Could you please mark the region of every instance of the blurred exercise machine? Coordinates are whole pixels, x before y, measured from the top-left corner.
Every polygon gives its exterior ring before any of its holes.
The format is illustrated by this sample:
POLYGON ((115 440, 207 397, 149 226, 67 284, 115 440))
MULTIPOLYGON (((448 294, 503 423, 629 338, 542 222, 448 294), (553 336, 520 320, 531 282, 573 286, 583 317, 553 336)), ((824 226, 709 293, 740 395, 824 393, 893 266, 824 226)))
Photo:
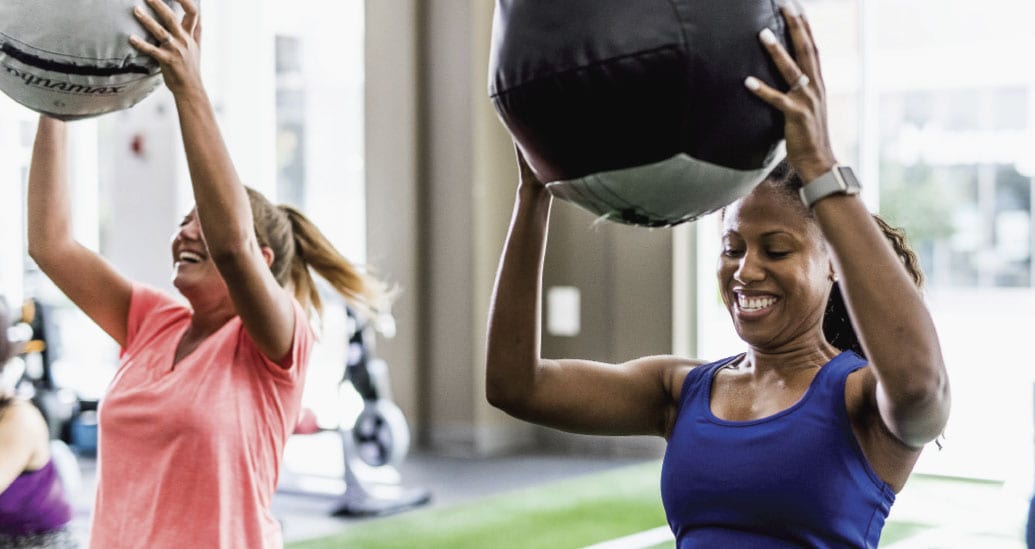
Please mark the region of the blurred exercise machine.
POLYGON ((344 466, 344 491, 340 489, 341 479, 330 482, 288 471, 282 476, 281 489, 288 492, 319 492, 325 494, 339 488, 331 514, 338 516, 369 516, 395 513, 428 503, 432 496, 426 489, 403 487, 398 467, 405 460, 410 444, 410 432, 404 415, 392 399, 387 364, 373 353, 376 330, 370 323, 363 322, 351 309, 346 309, 350 324, 346 364, 340 388, 351 389, 362 398, 362 408, 353 421, 343 422, 335 429, 320 429, 311 410, 304 410, 295 434, 304 436, 333 430, 340 437, 344 466))
POLYGON ((69 446, 73 441, 73 426, 80 413, 80 402, 75 392, 59 385, 55 378, 53 366, 59 355, 60 349, 57 326, 51 321, 48 308, 35 298, 29 298, 22 304, 20 317, 9 330, 7 336, 19 349, 15 364, 8 365, 16 369, 13 391, 19 397, 29 399, 41 413, 49 429, 51 442, 50 446, 52 457, 61 478, 65 491, 71 497, 79 491, 81 478, 77 457, 69 446))

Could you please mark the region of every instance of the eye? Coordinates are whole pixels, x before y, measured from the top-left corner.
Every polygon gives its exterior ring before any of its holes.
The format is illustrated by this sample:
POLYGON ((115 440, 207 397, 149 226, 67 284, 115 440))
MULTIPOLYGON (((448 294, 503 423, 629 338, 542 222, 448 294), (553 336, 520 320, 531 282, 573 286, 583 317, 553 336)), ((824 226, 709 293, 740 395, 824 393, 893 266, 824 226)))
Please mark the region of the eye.
POLYGON ((783 258, 788 256, 793 252, 782 250, 768 250, 767 253, 770 257, 778 259, 783 258))
POLYGON ((726 257, 736 258, 741 257, 744 253, 742 249, 737 248, 733 247, 727 247, 723 249, 722 255, 726 257))

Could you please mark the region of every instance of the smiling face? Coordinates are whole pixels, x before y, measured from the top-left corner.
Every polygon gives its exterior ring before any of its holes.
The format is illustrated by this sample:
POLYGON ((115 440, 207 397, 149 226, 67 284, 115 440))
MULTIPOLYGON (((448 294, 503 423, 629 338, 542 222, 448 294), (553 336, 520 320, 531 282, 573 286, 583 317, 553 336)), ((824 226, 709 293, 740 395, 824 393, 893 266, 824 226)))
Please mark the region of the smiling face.
POLYGON ((192 209, 182 220, 172 239, 171 246, 173 265, 173 285, 186 297, 192 301, 201 297, 230 298, 224 281, 210 257, 208 251, 197 215, 196 209, 192 209))
POLYGON ((774 351, 823 340, 822 321, 825 306, 831 287, 831 263, 819 230, 803 206, 785 191, 765 181, 750 194, 729 206, 725 211, 722 230, 722 251, 717 272, 722 298, 732 318, 738 335, 748 344, 758 349, 774 351))

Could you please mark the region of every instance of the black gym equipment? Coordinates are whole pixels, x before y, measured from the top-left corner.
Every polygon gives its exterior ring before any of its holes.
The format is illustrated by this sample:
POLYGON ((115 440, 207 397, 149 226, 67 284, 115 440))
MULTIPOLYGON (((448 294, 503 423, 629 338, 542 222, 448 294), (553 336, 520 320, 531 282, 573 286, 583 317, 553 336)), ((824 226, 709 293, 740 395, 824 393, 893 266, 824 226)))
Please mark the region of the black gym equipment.
POLYGON ((16 388, 17 393, 28 397, 40 411, 47 423, 52 439, 72 444, 72 423, 80 411, 79 399, 74 391, 60 386, 55 379, 54 366, 60 355, 60 339, 57 327, 52 320, 50 307, 35 298, 29 298, 22 304, 20 325, 26 327, 28 338, 22 349, 21 356, 25 364, 25 368, 16 388))
POLYGON ((774 1, 742 0, 497 0, 492 32, 488 89, 495 107, 530 165, 553 194, 610 220, 644 226, 668 226, 692 220, 723 207, 753 189, 783 156, 783 116, 743 88, 746 76, 755 76, 777 88, 787 88, 757 37, 768 26, 786 46, 786 28, 774 1))
MULTIPOLYGON (((342 383, 350 385, 362 398, 363 408, 352 423, 332 430, 340 436, 344 459, 344 490, 336 494, 331 514, 337 516, 352 516, 357 517, 390 514, 429 503, 432 496, 427 489, 403 487, 398 467, 405 459, 410 446, 410 432, 404 415, 392 400, 387 363, 374 355, 375 329, 371 324, 362 321, 350 308, 346 309, 350 324, 347 357, 342 383)), ((282 478, 281 489, 287 491, 308 491, 313 489, 315 479, 309 478, 302 482, 294 472, 286 471, 282 478)), ((339 482, 323 483, 329 486, 341 486, 339 482)))
POLYGON ((20 317, 7 331, 6 336, 16 349, 21 369, 13 388, 15 395, 29 399, 41 413, 49 430, 51 455, 59 474, 66 494, 71 497, 78 493, 81 485, 81 474, 76 456, 71 448, 73 424, 80 412, 80 403, 75 392, 59 385, 54 377, 54 365, 60 352, 57 326, 51 321, 49 308, 34 298, 29 298, 22 304, 20 317))

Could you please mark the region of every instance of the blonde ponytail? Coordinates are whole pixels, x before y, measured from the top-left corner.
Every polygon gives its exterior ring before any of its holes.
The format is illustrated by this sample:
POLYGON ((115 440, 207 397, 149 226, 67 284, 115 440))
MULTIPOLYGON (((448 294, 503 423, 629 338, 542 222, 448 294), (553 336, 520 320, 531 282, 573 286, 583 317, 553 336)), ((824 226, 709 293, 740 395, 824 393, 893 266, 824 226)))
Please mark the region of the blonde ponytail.
POLYGON ((295 243, 295 251, 290 274, 296 296, 304 305, 309 305, 322 312, 322 302, 309 268, 314 270, 345 298, 348 303, 369 318, 374 318, 386 308, 389 293, 384 283, 358 268, 338 252, 326 237, 307 217, 294 207, 283 205, 278 207, 286 214, 291 224, 295 243))
POLYGON ((322 314, 322 300, 317 286, 310 271, 310 267, 327 281, 358 312, 371 320, 388 311, 392 295, 384 283, 358 268, 340 254, 316 226, 300 211, 288 205, 274 206, 264 195, 246 186, 253 215, 253 224, 259 245, 273 250, 274 260, 270 267, 272 274, 282 287, 291 284, 294 295, 306 310, 314 309, 322 314))

